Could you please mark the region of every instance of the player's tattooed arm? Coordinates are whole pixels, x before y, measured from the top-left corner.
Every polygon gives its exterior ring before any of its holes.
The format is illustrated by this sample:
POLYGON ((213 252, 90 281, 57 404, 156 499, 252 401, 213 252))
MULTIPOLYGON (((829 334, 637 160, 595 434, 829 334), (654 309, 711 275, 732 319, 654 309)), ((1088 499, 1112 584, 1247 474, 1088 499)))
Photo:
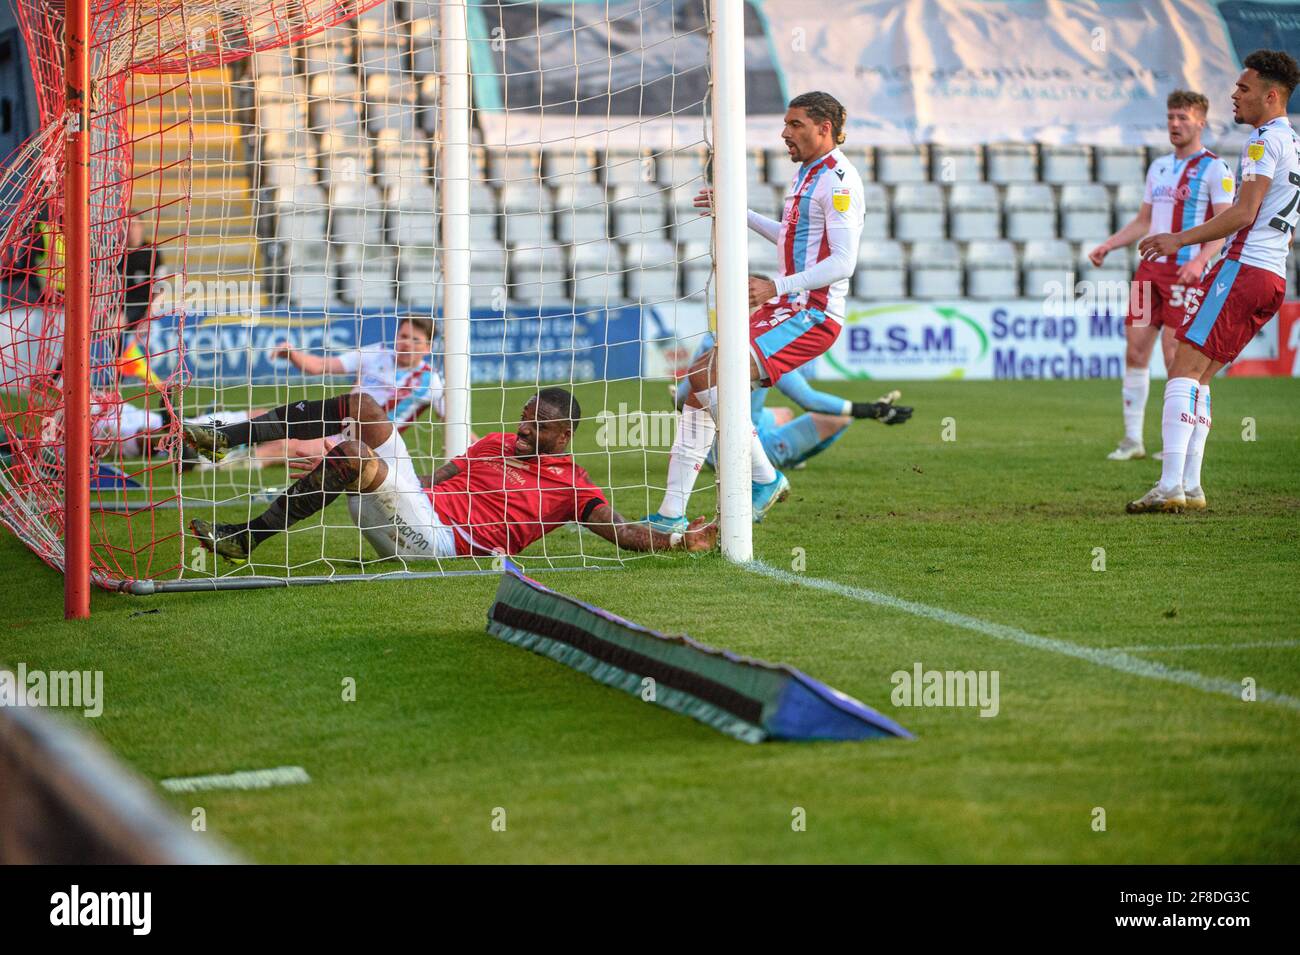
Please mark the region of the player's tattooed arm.
POLYGON ((607 504, 598 504, 581 523, 598 535, 624 549, 635 551, 652 551, 685 550, 691 552, 701 552, 713 549, 716 545, 718 531, 717 522, 701 516, 692 522, 684 533, 665 533, 638 522, 630 522, 607 504))
POLYGON ((443 465, 436 470, 433 475, 420 475, 421 485, 427 488, 435 486, 454 477, 461 472, 458 465, 453 461, 443 465))

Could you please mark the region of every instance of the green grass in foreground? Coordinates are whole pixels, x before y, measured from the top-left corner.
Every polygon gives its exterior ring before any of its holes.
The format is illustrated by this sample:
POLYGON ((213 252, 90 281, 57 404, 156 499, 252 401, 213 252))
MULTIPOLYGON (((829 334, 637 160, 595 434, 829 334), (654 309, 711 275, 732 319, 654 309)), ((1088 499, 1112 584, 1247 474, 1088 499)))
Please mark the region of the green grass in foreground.
MULTIPOLYGON (((1300 862, 1300 711, 1136 677, 905 614, 762 578, 717 559, 642 558, 622 570, 537 574, 546 584, 651 626, 800 668, 894 717, 918 735, 914 742, 744 745, 486 636, 483 622, 496 585, 493 577, 142 598, 96 593, 89 623, 61 622, 61 580, 7 534, 0 541, 0 661, 36 668, 104 670, 106 703, 102 719, 80 721, 148 779, 301 764, 314 780, 300 787, 165 797, 182 814, 204 806, 210 829, 253 860, 271 862, 483 861, 1300 862), (893 707, 890 674, 920 661, 926 669, 1000 671, 1001 713, 986 720, 971 709, 893 707), (356 679, 357 702, 341 702, 343 678, 356 679), (791 831, 792 808, 806 810, 807 831, 791 831), (494 807, 507 810, 507 831, 490 829, 494 807), (1093 807, 1106 809, 1107 831, 1092 831, 1093 807)), ((1218 382, 1205 477, 1212 511, 1194 516, 1126 517, 1121 507, 1153 482, 1157 464, 1104 461, 1119 432, 1117 382, 905 383, 918 415, 902 429, 859 422, 833 450, 792 475, 794 495, 754 532, 758 556, 785 569, 802 547, 807 575, 861 586, 1090 647, 1160 647, 1135 656, 1300 697, 1300 490, 1300 382, 1232 379, 1218 382), (957 441, 941 441, 941 419, 956 418, 957 441), (1258 441, 1242 441, 1241 418, 1255 418, 1258 441), (1095 547, 1105 548, 1106 571, 1092 571, 1095 547)), ((298 534, 287 551, 301 571, 326 546, 346 561, 362 557, 355 530, 298 534)), ((646 502, 639 452, 613 458, 616 506, 633 516, 646 502)), ((601 385, 580 392, 587 414, 638 396, 601 385)), ((874 398, 883 383, 836 385, 847 397, 874 398)), ((1158 385, 1148 412, 1148 448, 1158 448, 1158 385)), ((604 456, 581 459, 602 484, 604 456)), ((584 534, 584 553, 613 556, 584 534)), ((651 458, 651 480, 662 481, 662 457, 651 458)), ((645 408, 668 405, 648 387, 645 408)), ((326 522, 346 519, 336 504, 326 522)), ((691 510, 713 506, 705 493, 691 510)))

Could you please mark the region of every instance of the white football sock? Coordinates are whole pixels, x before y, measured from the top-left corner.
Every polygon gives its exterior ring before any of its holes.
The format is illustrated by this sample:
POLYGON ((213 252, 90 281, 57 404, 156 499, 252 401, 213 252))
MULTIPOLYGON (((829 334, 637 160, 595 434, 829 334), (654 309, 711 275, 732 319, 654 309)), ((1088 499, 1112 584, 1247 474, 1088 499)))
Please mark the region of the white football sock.
POLYGON ((1126 367, 1123 377, 1122 391, 1123 403, 1123 415, 1125 439, 1143 445, 1143 429, 1145 413, 1148 398, 1150 377, 1148 367, 1132 368, 1126 367))
POLYGON ((766 453, 755 428, 752 432, 751 445, 751 476, 752 484, 756 486, 768 484, 776 480, 776 471, 766 453))
POLYGON ((1163 491, 1171 492, 1182 485, 1184 465, 1188 447, 1195 429, 1197 393, 1200 387, 1196 379, 1185 377, 1168 379, 1165 388, 1162 421, 1163 455, 1161 476, 1159 486, 1163 491))
POLYGON ((1185 489, 1199 488, 1201 484, 1201 469, 1206 443, 1211 426, 1210 390, 1208 385, 1200 385, 1197 403, 1196 424, 1186 452, 1182 481, 1185 489))
POLYGON ((699 472, 716 437, 716 426, 712 415, 707 410, 687 405, 682 410, 679 417, 677 433, 672 447, 668 469, 666 491, 658 513, 662 516, 674 518, 683 516, 699 472))

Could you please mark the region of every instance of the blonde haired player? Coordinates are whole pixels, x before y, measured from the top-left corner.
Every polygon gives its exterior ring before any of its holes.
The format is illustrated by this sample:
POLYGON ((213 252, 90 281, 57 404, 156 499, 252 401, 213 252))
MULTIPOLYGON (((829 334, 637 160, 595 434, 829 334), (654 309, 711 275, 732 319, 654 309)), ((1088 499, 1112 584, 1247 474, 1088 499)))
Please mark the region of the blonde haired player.
MULTIPOLYGON (((1099 268, 1108 253, 1148 235, 1191 228, 1230 208, 1234 192, 1233 174, 1224 161, 1200 143, 1206 125, 1209 103, 1204 94, 1176 89, 1167 98, 1167 130, 1174 151, 1153 161, 1148 168, 1143 204, 1132 220, 1089 253, 1089 260, 1099 268)), ((1173 255, 1141 260, 1131 283, 1129 312, 1125 320, 1126 350, 1122 389, 1124 437, 1107 458, 1120 461, 1144 458, 1143 426, 1149 389, 1149 364, 1157 338, 1161 341, 1166 370, 1172 365, 1176 330, 1182 321, 1185 291, 1198 285, 1209 263, 1222 247, 1223 239, 1184 246, 1173 255)))

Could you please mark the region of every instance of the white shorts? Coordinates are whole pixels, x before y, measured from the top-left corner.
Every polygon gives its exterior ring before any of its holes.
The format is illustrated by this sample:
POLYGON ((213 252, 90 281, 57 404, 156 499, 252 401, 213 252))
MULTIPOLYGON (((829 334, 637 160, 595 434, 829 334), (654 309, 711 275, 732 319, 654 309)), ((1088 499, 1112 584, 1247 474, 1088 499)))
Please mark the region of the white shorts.
POLYGON ((386 558, 431 559, 457 556, 454 531, 440 522, 425 488, 421 484, 399 431, 395 426, 389 439, 373 451, 387 465, 387 475, 382 485, 371 493, 347 493, 347 502, 353 521, 380 556, 386 558))

